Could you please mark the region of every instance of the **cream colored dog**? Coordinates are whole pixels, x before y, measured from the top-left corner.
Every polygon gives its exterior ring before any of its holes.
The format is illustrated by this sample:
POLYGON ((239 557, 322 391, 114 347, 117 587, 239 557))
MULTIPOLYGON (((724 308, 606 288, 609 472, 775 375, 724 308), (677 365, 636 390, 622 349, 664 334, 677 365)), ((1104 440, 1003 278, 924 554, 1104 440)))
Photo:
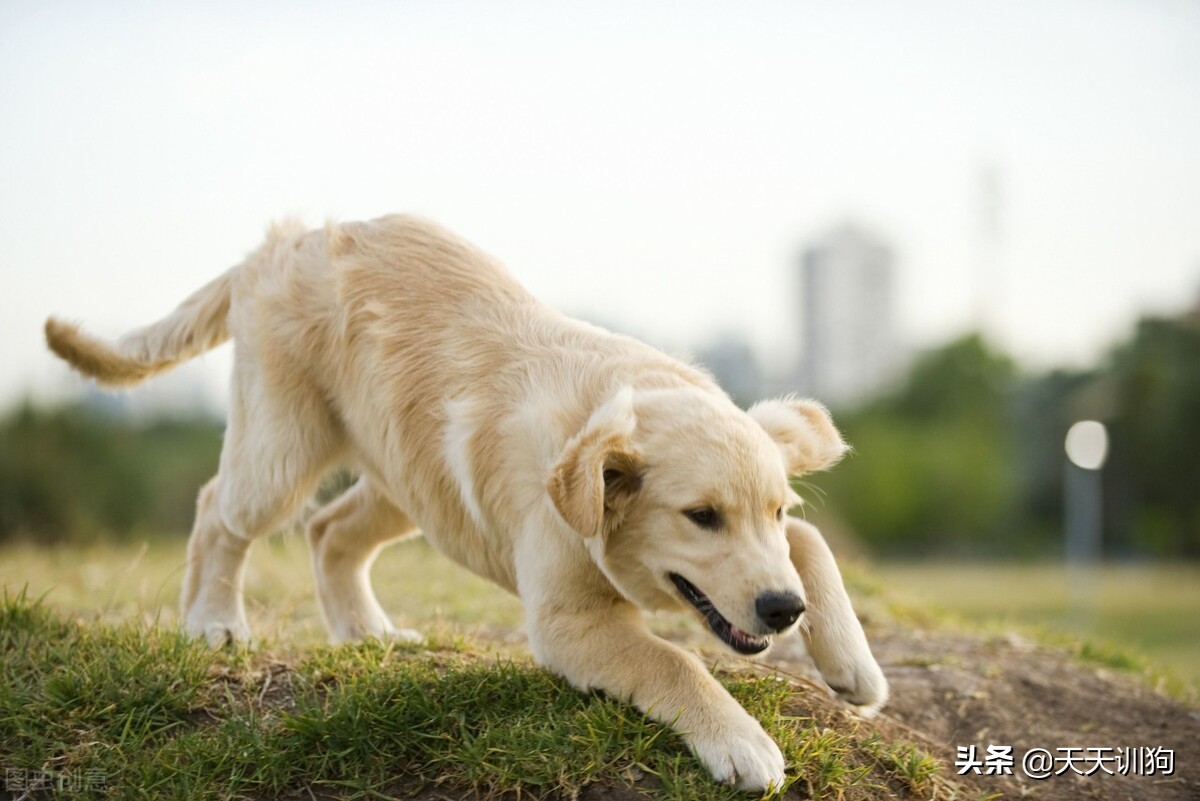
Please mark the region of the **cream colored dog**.
POLYGON ((279 227, 242 263, 196 292, 168 317, 108 345, 52 318, 45 326, 49 346, 81 372, 109 386, 131 385, 232 338, 236 344, 231 407, 218 474, 201 491, 190 545, 181 612, 188 631, 215 644, 250 636, 240 589, 249 542, 290 522, 332 466, 349 462, 362 472, 356 484, 307 523, 317 586, 332 640, 417 636, 394 628, 369 586, 369 567, 382 545, 420 530, 439 551, 522 598, 532 650, 539 662, 582 690, 601 689, 676 727, 716 780, 754 791, 783 785, 786 765, 778 746, 691 654, 649 633, 639 611, 684 607, 694 609, 718 638, 739 654, 762 653, 774 638, 798 627, 827 682, 849 703, 873 709, 885 702, 888 688, 850 605, 834 560, 816 529, 786 515, 797 502, 787 477, 829 467, 846 448, 823 407, 807 400, 773 400, 741 412, 707 375, 634 341, 564 317, 536 301, 493 259, 431 223, 394 216, 307 232, 296 226, 279 227))

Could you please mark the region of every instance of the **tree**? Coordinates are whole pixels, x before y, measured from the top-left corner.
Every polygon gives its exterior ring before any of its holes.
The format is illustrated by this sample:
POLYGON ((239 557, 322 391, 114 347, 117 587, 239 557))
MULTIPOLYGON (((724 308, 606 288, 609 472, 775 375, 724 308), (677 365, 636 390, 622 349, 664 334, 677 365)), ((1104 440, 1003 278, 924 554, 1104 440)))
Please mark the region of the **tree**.
POLYGON ((1120 542, 1133 550, 1160 555, 1180 555, 1192 558, 1200 557, 1200 311, 1175 319, 1143 319, 1131 341, 1113 353, 1109 369, 1116 409, 1111 421, 1113 451, 1109 469, 1118 483, 1113 512, 1120 542))
POLYGON ((863 408, 842 417, 840 421, 856 453, 829 474, 812 479, 836 507, 836 515, 878 553, 948 553, 1009 552, 1014 546, 1029 547, 1015 523, 1016 494, 1015 445, 1011 422, 1012 398, 1018 375, 1013 361, 990 346, 981 336, 973 333, 920 356, 899 388, 863 408))
POLYGON ((199 487, 215 472, 220 442, 220 425, 210 420, 161 420, 143 427, 79 406, 47 411, 25 404, 0 421, 0 540, 21 537, 37 541, 174 533, 188 530, 194 510, 194 500, 199 487))

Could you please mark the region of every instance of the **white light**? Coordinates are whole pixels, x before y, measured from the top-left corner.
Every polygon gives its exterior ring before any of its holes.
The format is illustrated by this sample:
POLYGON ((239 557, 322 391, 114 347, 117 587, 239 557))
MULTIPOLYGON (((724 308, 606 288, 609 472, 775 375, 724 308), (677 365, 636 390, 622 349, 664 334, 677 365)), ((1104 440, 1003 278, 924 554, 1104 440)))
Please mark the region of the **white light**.
POLYGON ((1106 427, 1100 422, 1088 420, 1078 422, 1071 426, 1066 436, 1065 448, 1068 459, 1077 466, 1086 470, 1098 470, 1104 465, 1108 448, 1108 437, 1106 427))

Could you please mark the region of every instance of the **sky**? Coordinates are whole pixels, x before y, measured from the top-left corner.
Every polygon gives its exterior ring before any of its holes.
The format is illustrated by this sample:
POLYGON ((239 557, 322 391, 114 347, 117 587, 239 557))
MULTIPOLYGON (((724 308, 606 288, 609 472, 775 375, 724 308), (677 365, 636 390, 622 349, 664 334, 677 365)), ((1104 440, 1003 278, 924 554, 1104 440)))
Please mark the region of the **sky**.
MULTIPOLYGON (((729 334, 746 337, 770 372, 784 372, 799 355, 797 254, 824 232, 850 219, 875 233, 896 252, 899 337, 911 348, 931 347, 978 325, 1032 369, 1090 364, 1129 332, 1140 314, 1177 314, 1200 298, 1200 4, 1183 0, 979 0, 975 2, 512 2, 79 2, 0 0, 0 409, 26 396, 46 401, 81 391, 84 385, 44 349, 40 325, 52 313, 110 337, 153 320, 255 247, 270 220, 296 214, 312 224, 410 211, 434 218, 495 254, 539 297, 563 311, 630 332, 675 351, 695 350, 729 334), (994 183, 994 225, 985 225, 987 181, 994 183)), ((221 403, 230 361, 228 345, 185 369, 174 385, 221 403)))

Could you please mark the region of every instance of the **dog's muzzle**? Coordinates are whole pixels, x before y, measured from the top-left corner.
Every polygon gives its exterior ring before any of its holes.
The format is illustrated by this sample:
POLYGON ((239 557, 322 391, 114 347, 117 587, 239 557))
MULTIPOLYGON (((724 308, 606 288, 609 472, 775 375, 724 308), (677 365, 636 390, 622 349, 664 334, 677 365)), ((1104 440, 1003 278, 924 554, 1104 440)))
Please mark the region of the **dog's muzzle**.
MULTIPOLYGON (((736 652, 745 655, 759 654, 770 646, 770 637, 754 635, 737 628, 719 612, 709 598, 693 584, 679 574, 670 573, 669 577, 680 593, 703 617, 714 634, 736 652)), ((799 602, 800 608, 781 629, 769 623, 767 625, 777 631, 792 624, 803 610, 803 603, 799 602)), ((784 614, 775 609, 776 620, 782 620, 784 614)), ((756 610, 761 618, 762 610, 756 601, 756 610)), ((768 606, 779 606, 773 602, 768 606)))

